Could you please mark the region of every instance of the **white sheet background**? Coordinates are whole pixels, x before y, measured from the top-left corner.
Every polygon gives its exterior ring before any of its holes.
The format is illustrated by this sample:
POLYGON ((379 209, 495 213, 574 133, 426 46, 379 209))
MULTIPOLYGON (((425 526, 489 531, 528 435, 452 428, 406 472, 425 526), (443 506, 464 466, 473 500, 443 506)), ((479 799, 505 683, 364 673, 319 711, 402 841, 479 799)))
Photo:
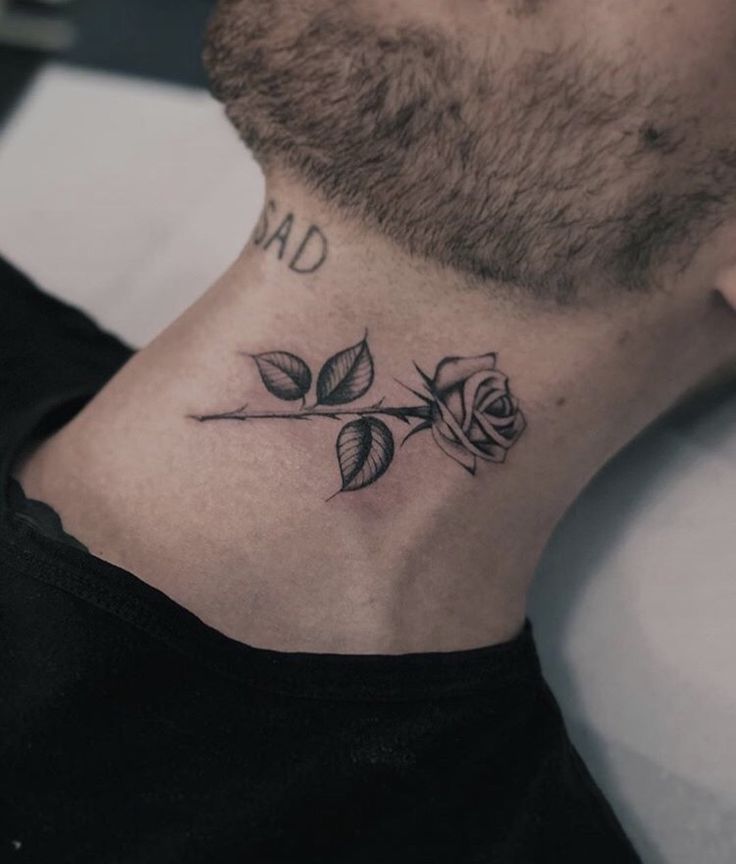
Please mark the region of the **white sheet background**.
MULTIPOLYGON (((598 478, 562 524, 541 566, 531 612, 547 676, 562 705, 574 739, 648 864, 735 864, 736 855, 736 393, 705 414, 662 424, 637 442, 598 478)), ((234 258, 257 216, 263 191, 260 174, 223 119, 219 107, 201 92, 53 66, 46 67, 0 139, 0 251, 30 273, 44 288, 81 306, 133 344, 142 344, 183 310, 234 258)))

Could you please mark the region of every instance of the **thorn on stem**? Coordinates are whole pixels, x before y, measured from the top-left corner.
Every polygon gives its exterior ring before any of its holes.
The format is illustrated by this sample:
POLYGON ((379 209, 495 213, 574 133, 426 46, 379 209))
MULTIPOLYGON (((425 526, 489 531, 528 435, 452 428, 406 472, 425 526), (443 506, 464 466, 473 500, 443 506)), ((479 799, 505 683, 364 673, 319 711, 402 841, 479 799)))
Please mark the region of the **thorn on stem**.
POLYGON ((433 425, 429 421, 425 421, 418 425, 411 430, 407 434, 402 441, 400 446, 403 447, 406 442, 412 437, 418 433, 427 430, 433 425))
POLYGON ((415 367, 431 394, 433 391, 433 382, 431 378, 420 368, 416 362, 413 363, 415 367))

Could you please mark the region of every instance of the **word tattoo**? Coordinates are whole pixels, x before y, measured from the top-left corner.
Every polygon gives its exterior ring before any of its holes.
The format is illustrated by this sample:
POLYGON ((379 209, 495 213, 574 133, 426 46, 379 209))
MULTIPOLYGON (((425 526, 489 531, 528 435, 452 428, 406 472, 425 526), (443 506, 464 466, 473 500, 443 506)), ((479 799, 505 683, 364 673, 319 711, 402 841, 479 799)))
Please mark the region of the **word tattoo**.
POLYGON ((389 468, 396 453, 393 433, 382 417, 400 421, 412 427, 401 443, 423 431, 429 431, 441 450, 474 475, 479 460, 501 464, 524 430, 526 422, 517 400, 510 390, 508 377, 496 368, 496 353, 470 357, 448 357, 441 360, 432 378, 414 364, 421 380, 420 389, 403 386, 419 400, 419 404, 394 407, 384 405, 384 399, 365 407, 346 407, 369 392, 374 380, 374 365, 366 334, 360 342, 335 354, 324 363, 317 377, 314 403, 308 406, 307 400, 313 381, 311 369, 301 358, 287 351, 272 351, 248 356, 254 361, 266 390, 281 400, 303 402, 297 411, 250 411, 247 404, 234 411, 191 416, 201 422, 228 420, 232 421, 333 419, 354 418, 341 427, 336 440, 337 460, 342 480, 338 494, 362 489, 376 482, 389 468))
POLYGON ((272 221, 278 209, 275 201, 269 200, 263 210, 252 237, 252 243, 265 251, 275 248, 278 260, 286 260, 289 269, 298 274, 311 274, 321 268, 328 256, 328 242, 323 230, 311 223, 305 232, 295 228, 295 215, 290 211, 279 220, 275 228, 272 221))

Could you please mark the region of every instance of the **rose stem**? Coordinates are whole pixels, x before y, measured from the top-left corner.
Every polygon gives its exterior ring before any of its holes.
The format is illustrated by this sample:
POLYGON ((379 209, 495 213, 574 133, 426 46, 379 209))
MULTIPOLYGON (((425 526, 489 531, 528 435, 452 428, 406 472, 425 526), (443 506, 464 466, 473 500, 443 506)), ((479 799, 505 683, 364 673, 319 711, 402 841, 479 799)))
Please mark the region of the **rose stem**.
POLYGON ((318 408, 300 412, 268 412, 264 411, 252 412, 239 411, 205 415, 188 415, 193 419, 203 422, 213 420, 232 420, 243 421, 251 419, 296 419, 314 417, 322 417, 333 418, 349 416, 380 415, 395 417, 406 420, 410 418, 429 419, 431 415, 431 405, 390 408, 358 408, 350 410, 333 410, 328 407, 318 408))

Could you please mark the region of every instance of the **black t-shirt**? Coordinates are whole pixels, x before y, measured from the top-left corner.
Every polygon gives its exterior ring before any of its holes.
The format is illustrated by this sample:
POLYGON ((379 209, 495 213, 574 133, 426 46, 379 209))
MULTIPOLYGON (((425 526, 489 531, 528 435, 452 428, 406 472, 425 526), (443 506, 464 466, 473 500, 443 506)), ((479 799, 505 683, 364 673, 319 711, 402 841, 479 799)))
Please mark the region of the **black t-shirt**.
POLYGON ((640 861, 570 742, 554 698, 542 678, 529 622, 518 637, 501 645, 467 651, 386 656, 330 655, 261 650, 228 638, 132 574, 96 558, 64 532, 55 514, 40 502, 28 502, 9 472, 20 450, 70 419, 130 356, 131 350, 80 312, 44 294, 0 260, 0 861, 108 864, 206 864, 298 862, 302 864, 623 864, 640 861))

